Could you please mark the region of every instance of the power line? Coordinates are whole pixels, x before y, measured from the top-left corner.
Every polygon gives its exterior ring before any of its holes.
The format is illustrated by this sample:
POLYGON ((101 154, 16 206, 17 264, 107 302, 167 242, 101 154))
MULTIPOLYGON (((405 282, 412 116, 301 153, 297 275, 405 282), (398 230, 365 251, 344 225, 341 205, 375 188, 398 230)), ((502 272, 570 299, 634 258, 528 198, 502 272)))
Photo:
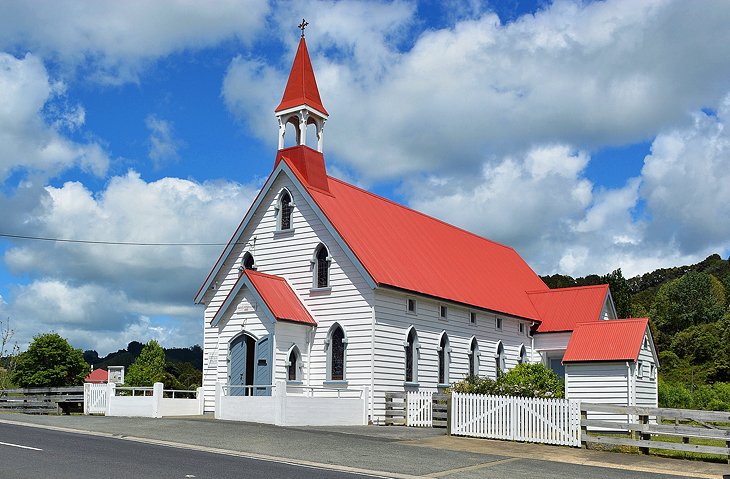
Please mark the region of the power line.
POLYGON ((109 245, 145 246, 224 246, 229 243, 205 243, 183 242, 133 242, 111 241, 82 240, 76 239, 71 239, 31 236, 0 233, 0 237, 28 240, 42 241, 64 243, 86 244, 109 245))

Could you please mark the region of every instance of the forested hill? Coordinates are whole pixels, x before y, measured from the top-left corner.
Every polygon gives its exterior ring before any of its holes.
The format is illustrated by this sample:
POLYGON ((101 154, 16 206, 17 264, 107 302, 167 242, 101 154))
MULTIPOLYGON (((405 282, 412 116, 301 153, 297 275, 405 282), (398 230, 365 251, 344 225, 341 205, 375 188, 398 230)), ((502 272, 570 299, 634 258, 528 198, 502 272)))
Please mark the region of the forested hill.
MULTIPOLYGON (((141 352, 144 344, 137 341, 133 341, 128 344, 127 349, 121 349, 101 358, 96 351, 90 350, 84 352, 84 359, 96 369, 101 368, 105 369, 109 366, 124 366, 127 368, 134 362, 141 352)), ((165 352, 165 358, 168 363, 189 363, 196 369, 202 371, 202 359, 203 353, 200 345, 195 345, 188 348, 163 348, 165 352)))
POLYGON ((628 279, 624 279, 620 269, 603 276, 593 275, 577 278, 558 274, 542 277, 549 287, 556 288, 609 283, 619 318, 632 317, 649 317, 660 360, 660 403, 672 407, 691 407, 709 409, 730 410, 730 351, 730 259, 724 260, 715 253, 697 264, 660 269, 628 279))

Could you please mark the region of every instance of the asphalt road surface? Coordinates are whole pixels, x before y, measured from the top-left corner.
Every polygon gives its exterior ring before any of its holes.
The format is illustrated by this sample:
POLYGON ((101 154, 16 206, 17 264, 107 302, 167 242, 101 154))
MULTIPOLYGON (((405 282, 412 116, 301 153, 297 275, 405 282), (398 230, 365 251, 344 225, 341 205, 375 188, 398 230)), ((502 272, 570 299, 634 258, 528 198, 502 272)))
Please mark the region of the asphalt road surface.
POLYGON ((688 462, 549 446, 445 437, 442 430, 384 427, 285 428, 251 423, 239 423, 202 418, 195 419, 181 418, 154 419, 89 416, 30 416, 7 414, 0 417, 0 479, 51 478, 95 478, 106 479, 129 478, 336 478, 393 477, 403 479, 537 479, 675 479, 693 477, 720 479, 730 472, 730 466, 714 465, 712 473, 702 472, 692 473, 688 462), (563 455, 579 462, 560 462, 563 455))
POLYGON ((160 478, 168 479, 201 478, 229 479, 264 478, 280 479, 289 478, 359 478, 374 477, 277 462, 273 462, 142 443, 106 437, 93 436, 3 424, 0 424, 0 479, 35 479, 42 478, 65 479, 91 478, 120 479, 160 478))

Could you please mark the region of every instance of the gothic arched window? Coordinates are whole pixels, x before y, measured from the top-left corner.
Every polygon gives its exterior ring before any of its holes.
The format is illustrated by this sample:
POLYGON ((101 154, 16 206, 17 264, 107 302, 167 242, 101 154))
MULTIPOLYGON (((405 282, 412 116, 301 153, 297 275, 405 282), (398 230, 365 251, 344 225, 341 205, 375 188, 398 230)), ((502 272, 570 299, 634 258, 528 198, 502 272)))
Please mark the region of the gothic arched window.
POLYGON ((300 381, 301 379, 300 368, 301 370, 301 358, 299 350, 296 346, 293 346, 290 351, 287 364, 287 379, 290 381, 300 381))
POLYGON ((243 257, 242 264, 243 269, 251 270, 255 270, 255 263, 253 255, 249 252, 246 252, 243 257))
POLYGON ((477 338, 473 338, 470 345, 469 356, 469 376, 478 376, 479 372, 479 352, 477 338))
POLYGON ((449 371, 450 353, 449 340, 447 334, 443 333, 441 337, 438 349, 438 384, 448 384, 449 380, 449 371))
POLYGON ((277 224, 279 230, 287 230, 292 228, 292 224, 291 220, 292 214, 292 202, 291 197, 288 191, 282 190, 279 198, 278 211, 278 226, 277 224))
POLYGON ((415 328, 411 327, 408 333, 405 345, 405 381, 407 382, 414 383, 418 381, 418 340, 415 328))
POLYGON ((313 286, 316 288, 326 288, 330 286, 329 275, 330 257, 327 249, 324 244, 320 244, 315 251, 314 268, 314 277, 313 286))
POLYGON ((328 379, 334 381, 341 381, 345 380, 345 361, 346 339, 342 327, 337 324, 331 329, 329 337, 328 372, 328 379))
POLYGON ((498 378, 506 372, 506 362, 504 350, 504 347, 501 341, 499 341, 496 348, 495 359, 495 365, 496 377, 498 378))

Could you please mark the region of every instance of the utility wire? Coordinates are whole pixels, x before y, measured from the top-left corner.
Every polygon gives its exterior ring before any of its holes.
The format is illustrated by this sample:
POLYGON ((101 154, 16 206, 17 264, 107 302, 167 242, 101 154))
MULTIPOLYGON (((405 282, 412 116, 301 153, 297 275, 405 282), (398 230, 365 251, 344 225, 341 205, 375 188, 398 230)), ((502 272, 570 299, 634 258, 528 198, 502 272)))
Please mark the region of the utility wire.
POLYGON ((150 246, 224 246, 229 243, 204 243, 182 242, 161 242, 157 243, 139 242, 102 241, 55 238, 0 233, 0 237, 28 240, 55 242, 64 243, 89 244, 108 245, 150 246))

